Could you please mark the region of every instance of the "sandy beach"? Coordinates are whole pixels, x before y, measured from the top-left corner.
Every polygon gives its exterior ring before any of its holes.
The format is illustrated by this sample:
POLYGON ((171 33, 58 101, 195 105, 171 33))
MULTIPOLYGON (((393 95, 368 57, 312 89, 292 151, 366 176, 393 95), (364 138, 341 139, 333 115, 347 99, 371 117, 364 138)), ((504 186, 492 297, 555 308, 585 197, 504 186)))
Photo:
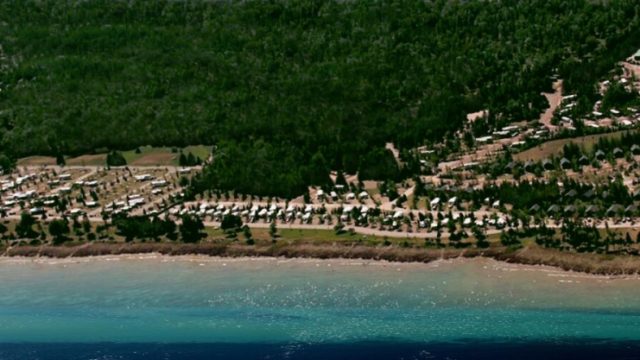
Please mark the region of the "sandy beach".
POLYGON ((591 254, 574 254, 536 248, 525 248, 517 250, 510 250, 503 248, 475 249, 424 249, 392 247, 288 245, 266 247, 238 245, 147 243, 112 244, 106 243, 92 243, 74 246, 21 246, 6 249, 1 256, 7 258, 43 258, 70 259, 86 261, 98 257, 114 258, 120 256, 124 258, 141 258, 157 256, 184 258, 223 258, 229 261, 239 258, 261 258, 296 259, 296 261, 359 261, 369 264, 382 264, 403 263, 430 264, 438 261, 481 257, 496 260, 506 264, 523 266, 527 268, 531 266, 558 269, 568 272, 606 276, 636 277, 640 272, 640 258, 629 256, 621 256, 609 257, 591 254))

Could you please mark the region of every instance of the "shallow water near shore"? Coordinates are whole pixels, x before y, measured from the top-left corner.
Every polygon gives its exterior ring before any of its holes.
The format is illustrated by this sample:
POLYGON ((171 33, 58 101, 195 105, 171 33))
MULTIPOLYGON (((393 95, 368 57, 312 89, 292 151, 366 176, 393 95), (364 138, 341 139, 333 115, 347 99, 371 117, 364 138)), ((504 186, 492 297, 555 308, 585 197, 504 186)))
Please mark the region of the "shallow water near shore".
POLYGON ((492 358, 514 354, 552 358, 571 348, 572 357, 584 351, 582 358, 595 358, 604 351, 611 358, 633 358, 640 355, 640 281, 637 277, 613 278, 565 272, 546 267, 512 265, 487 259, 452 260, 423 264, 346 260, 289 260, 265 258, 170 257, 151 255, 70 259, 0 258, 0 358, 97 358, 101 359, 206 358, 216 355, 220 358, 492 358))

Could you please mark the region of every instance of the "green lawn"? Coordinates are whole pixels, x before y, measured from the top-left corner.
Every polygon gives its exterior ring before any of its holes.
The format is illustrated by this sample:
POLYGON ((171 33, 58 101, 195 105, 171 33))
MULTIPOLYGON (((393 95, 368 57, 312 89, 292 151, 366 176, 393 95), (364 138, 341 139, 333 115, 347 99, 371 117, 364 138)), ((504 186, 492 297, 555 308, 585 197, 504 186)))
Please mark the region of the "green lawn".
POLYGON ((554 156, 558 156, 562 154, 563 147, 567 144, 574 143, 583 148, 585 152, 590 152, 595 144, 602 138, 615 139, 620 138, 623 134, 629 130, 625 130, 615 132, 563 139, 554 140, 543 143, 533 148, 525 150, 513 156, 514 160, 526 161, 529 160, 537 161, 554 156))

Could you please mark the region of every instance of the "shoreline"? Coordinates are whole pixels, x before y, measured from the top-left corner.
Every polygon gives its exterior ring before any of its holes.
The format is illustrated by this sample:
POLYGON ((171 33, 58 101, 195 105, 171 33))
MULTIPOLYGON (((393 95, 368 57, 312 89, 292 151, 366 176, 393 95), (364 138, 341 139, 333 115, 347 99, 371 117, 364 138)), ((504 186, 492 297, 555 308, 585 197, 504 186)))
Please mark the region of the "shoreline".
POLYGON ((226 258, 265 258, 331 260, 358 260, 395 263, 421 263, 426 264, 441 260, 480 258, 486 258, 513 265, 534 266, 547 266, 561 271, 611 277, 627 277, 640 275, 640 258, 629 256, 614 256, 566 253, 538 248, 526 248, 511 250, 503 248, 474 249, 426 249, 360 246, 328 246, 306 245, 261 246, 205 244, 137 243, 92 243, 72 246, 23 246, 8 248, 0 255, 1 258, 49 258, 56 259, 127 255, 196 256, 226 258))

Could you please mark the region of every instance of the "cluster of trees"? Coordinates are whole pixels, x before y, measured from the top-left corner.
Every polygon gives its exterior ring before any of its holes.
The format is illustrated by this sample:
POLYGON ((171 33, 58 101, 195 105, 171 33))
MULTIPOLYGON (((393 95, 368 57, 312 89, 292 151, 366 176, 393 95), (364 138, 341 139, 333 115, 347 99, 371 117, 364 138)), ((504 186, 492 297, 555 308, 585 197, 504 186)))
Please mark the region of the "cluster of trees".
MULTIPOLYGON (((625 207, 634 204, 634 197, 623 183, 621 178, 617 178, 609 183, 598 185, 585 184, 568 178, 563 178, 556 181, 522 181, 514 183, 505 182, 498 184, 490 184, 481 189, 468 189, 448 187, 447 186, 439 187, 426 186, 424 190, 419 191, 421 195, 431 198, 449 199, 455 196, 459 202, 470 202, 472 209, 476 209, 485 203, 485 199, 499 200, 501 205, 512 204, 512 212, 523 212, 530 215, 550 215, 548 210, 555 205, 559 207, 552 212, 560 215, 564 213, 570 217, 582 214, 583 216, 589 206, 593 205, 592 212, 588 216, 604 216, 611 206, 617 205, 625 207), (574 210, 565 212, 565 207, 573 204, 574 210), (557 183, 562 182, 562 187, 557 183)), ((615 211, 612 215, 620 215, 619 211, 615 211)))
POLYGON ((307 184, 322 184, 331 168, 353 173, 360 169, 367 178, 394 179, 396 170, 383 146, 388 141, 403 149, 438 139, 461 128, 467 113, 485 108, 497 116, 488 120, 506 122, 537 117, 546 104, 539 92, 549 90, 554 69, 565 81, 565 89, 589 100, 595 96, 594 83, 618 61, 634 51, 640 34, 638 1, 595 2, 586 0, 528 0, 515 2, 398 0, 374 2, 292 0, 225 2, 201 1, 44 1, 4 1, 0 3, 0 123, 0 149, 10 158, 37 153, 73 155, 105 149, 132 149, 143 144, 180 147, 198 143, 219 145, 216 160, 204 174, 201 185, 222 189, 239 188, 249 194, 289 196, 301 194, 307 184))
POLYGON ((637 244, 640 243, 640 234, 633 240, 629 232, 622 233, 610 230, 608 227, 604 230, 578 222, 569 220, 563 222, 562 226, 558 231, 542 226, 538 228, 533 228, 529 231, 535 234, 534 238, 537 244, 544 247, 567 251, 572 251, 592 253, 617 253, 638 254, 637 244))
POLYGON ((117 233, 125 238, 126 241, 132 241, 136 239, 145 240, 153 240, 158 241, 162 238, 166 238, 174 241, 178 240, 178 232, 182 242, 189 243, 199 242, 205 235, 203 232, 204 226, 202 220, 197 217, 190 215, 182 215, 179 227, 174 221, 167 219, 161 219, 157 217, 139 216, 128 216, 124 215, 115 217, 112 221, 112 225, 115 226, 117 233))
POLYGON ((178 162, 180 166, 192 166, 201 165, 203 160, 199 158, 201 157, 195 156, 190 152, 186 155, 182 152, 181 151, 178 160, 178 162))
POLYGON ((588 151, 575 143, 571 142, 564 145, 560 156, 555 156, 541 160, 524 162, 512 160, 511 154, 508 150, 503 153, 503 156, 495 158, 495 160, 480 167, 480 172, 496 177, 503 174, 510 174, 517 178, 528 172, 540 175, 547 170, 566 170, 571 169, 578 172, 582 166, 589 165, 599 168, 602 161, 607 161, 615 165, 615 160, 619 158, 625 158, 631 161, 633 155, 640 155, 640 133, 633 131, 623 133, 620 137, 601 137, 595 145, 588 151))
POLYGON ((612 153, 617 147, 625 152, 629 152, 634 145, 637 146, 632 150, 636 154, 640 154, 640 133, 636 131, 624 132, 620 137, 606 137, 600 138, 596 144, 594 145, 593 152, 594 153, 599 150, 605 153, 612 153))
POLYGON ((94 232, 90 223, 87 219, 79 220, 77 217, 70 220, 66 218, 55 219, 49 222, 48 225, 42 223, 34 216, 26 212, 21 214, 20 219, 16 224, 14 232, 10 233, 8 227, 0 223, 0 239, 31 239, 31 241, 43 241, 47 239, 47 230, 54 244, 60 244, 70 239, 68 235, 73 231, 73 234, 78 237, 86 236, 87 240, 94 240, 98 237, 94 232))
POLYGON ((34 216, 25 212, 21 216, 14 229, 14 233, 8 234, 8 228, 0 223, 0 237, 10 239, 22 239, 47 240, 46 228, 54 244, 60 244, 71 239, 70 235, 72 232, 77 237, 87 236, 87 240, 94 240, 98 238, 109 238, 107 231, 109 227, 113 227, 118 235, 123 236, 127 242, 137 240, 149 240, 158 241, 163 238, 175 241, 181 241, 187 243, 197 242, 207 236, 204 232, 204 224, 200 218, 190 215, 181 216, 179 225, 174 221, 157 217, 120 215, 113 218, 110 224, 102 224, 94 228, 86 218, 81 220, 77 218, 69 219, 65 217, 49 221, 47 225, 42 223, 34 216))
POLYGON ((109 166, 123 166, 127 165, 127 162, 125 158, 120 151, 112 151, 107 154, 106 161, 106 165, 109 166))
POLYGON ((640 97, 635 88, 627 89, 623 84, 616 82, 611 84, 607 91, 604 95, 602 101, 602 111, 607 111, 611 109, 621 109, 623 112, 627 106, 640 104, 640 97))

